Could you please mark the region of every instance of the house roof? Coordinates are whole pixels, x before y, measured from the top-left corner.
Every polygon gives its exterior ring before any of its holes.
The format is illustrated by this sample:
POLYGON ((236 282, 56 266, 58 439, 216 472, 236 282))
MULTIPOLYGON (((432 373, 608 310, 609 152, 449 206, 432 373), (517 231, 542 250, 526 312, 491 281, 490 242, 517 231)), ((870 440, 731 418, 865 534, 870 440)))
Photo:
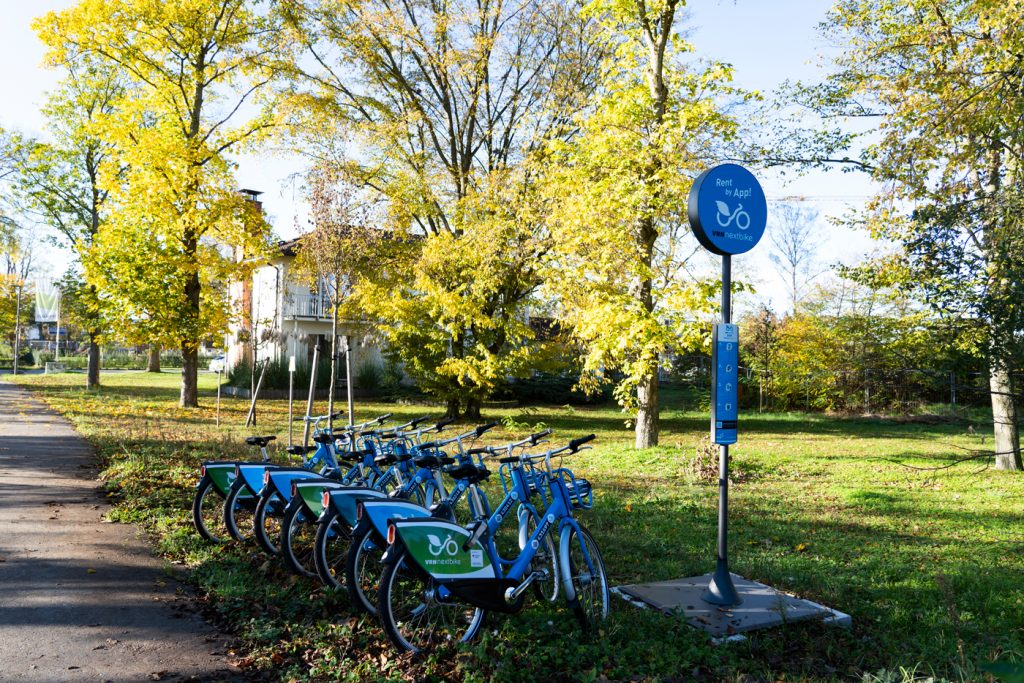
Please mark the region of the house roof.
MULTIPOLYGON (((289 240, 283 240, 278 242, 277 248, 281 255, 288 256, 295 256, 298 248, 302 240, 306 235, 301 235, 297 237, 289 240)), ((404 234, 398 239, 409 241, 421 240, 424 236, 415 234, 404 234)), ((382 234, 385 239, 390 239, 394 238, 395 232, 390 230, 381 230, 382 234)))
POLYGON ((297 248, 302 238, 300 237, 289 240, 285 240, 278 242, 277 249, 282 255, 289 256, 294 256, 297 248))

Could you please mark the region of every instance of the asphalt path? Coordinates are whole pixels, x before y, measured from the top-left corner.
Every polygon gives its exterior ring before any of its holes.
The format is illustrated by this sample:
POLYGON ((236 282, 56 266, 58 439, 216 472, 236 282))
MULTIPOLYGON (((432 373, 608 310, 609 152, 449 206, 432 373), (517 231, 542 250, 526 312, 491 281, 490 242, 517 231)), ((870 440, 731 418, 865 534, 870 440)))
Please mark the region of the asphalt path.
POLYGON ((195 612, 187 588, 178 583, 133 526, 105 522, 109 508, 99 489, 93 452, 71 425, 22 388, 0 379, 0 681, 233 681, 245 679, 227 660, 228 639, 209 625, 195 612))

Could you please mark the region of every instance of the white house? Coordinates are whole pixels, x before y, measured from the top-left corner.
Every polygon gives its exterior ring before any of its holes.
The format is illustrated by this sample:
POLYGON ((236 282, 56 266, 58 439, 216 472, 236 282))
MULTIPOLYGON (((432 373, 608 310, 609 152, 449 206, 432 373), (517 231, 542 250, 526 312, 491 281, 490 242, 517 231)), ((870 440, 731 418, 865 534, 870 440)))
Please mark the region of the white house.
MULTIPOLYGON (((252 337, 256 339, 256 360, 285 359, 294 354, 297 362, 311 362, 315 345, 320 340, 323 363, 329 363, 331 325, 331 307, 324 288, 314 291, 293 271, 298 239, 278 242, 276 252, 269 261, 254 268, 251 278, 231 284, 230 293, 235 314, 227 340, 227 366, 232 367, 243 359, 252 360, 253 350, 252 337)), ((340 320, 338 327, 339 337, 349 336, 353 349, 352 366, 355 375, 364 364, 372 363, 381 366, 383 362, 380 348, 374 340, 372 327, 364 321, 340 320)), ((259 192, 244 190, 255 202, 259 192)))

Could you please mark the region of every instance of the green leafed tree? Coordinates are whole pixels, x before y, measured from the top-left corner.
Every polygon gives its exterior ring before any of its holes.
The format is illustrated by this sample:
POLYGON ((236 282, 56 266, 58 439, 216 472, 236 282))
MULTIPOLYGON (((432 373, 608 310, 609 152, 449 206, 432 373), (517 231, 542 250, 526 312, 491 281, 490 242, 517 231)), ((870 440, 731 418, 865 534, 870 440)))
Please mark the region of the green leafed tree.
MULTIPOLYGON (((48 142, 20 139, 14 150, 17 160, 18 173, 13 184, 21 208, 53 229, 62 245, 69 247, 78 259, 82 259, 94 244, 105 217, 105 204, 109 191, 100 185, 100 172, 111 151, 111 145, 99 136, 99 125, 112 114, 115 103, 123 94, 122 82, 111 68, 103 70, 87 60, 79 60, 68 64, 68 73, 57 89, 51 93, 43 110, 49 135, 48 142)), ((99 308, 82 306, 77 323, 85 333, 89 343, 86 382, 90 389, 100 384, 100 337, 104 328, 99 308)), ((96 285, 76 281, 77 301, 98 301, 96 285)), ((112 167, 108 172, 119 176, 119 170, 112 167)))
POLYGON ((442 3, 311 0, 290 0, 279 4, 294 43, 303 47, 306 55, 295 64, 294 120, 302 130, 301 149, 318 158, 332 158, 331 146, 352 138, 363 153, 347 164, 348 176, 378 193, 388 206, 384 227, 397 234, 413 233, 404 261, 388 269, 389 282, 376 284, 365 300, 407 369, 426 389, 447 401, 449 414, 479 415, 481 399, 509 375, 522 371, 524 348, 531 335, 525 320, 538 280, 541 225, 525 221, 538 215, 529 208, 535 178, 520 167, 526 152, 551 135, 564 135, 593 82, 601 50, 593 41, 593 21, 579 17, 577 5, 556 0, 526 0, 516 3, 459 1, 442 3))
POLYGON ((599 380, 612 370, 621 374, 615 397, 636 416, 636 447, 643 448, 658 444, 658 370, 666 354, 703 344, 708 328, 693 320, 710 309, 714 285, 696 281, 685 267, 697 247, 689 232, 685 202, 693 179, 713 161, 736 128, 721 107, 722 100, 740 95, 730 88, 731 69, 725 64, 696 62, 690 45, 678 34, 683 1, 593 0, 584 11, 596 20, 613 51, 602 63, 600 82, 585 113, 575 118, 580 132, 569 141, 554 141, 540 163, 546 167, 545 185, 552 209, 551 226, 554 248, 551 259, 550 286, 559 293, 565 318, 586 350, 584 380, 599 380))
POLYGON ((268 227, 254 206, 237 195, 229 153, 259 140, 274 123, 269 108, 259 109, 253 101, 268 89, 283 50, 275 16, 247 0, 82 0, 69 9, 44 15, 34 26, 48 49, 48 63, 64 67, 84 58, 119 72, 127 80, 126 90, 99 131, 113 151, 101 169, 100 187, 107 191, 108 216, 85 260, 87 280, 101 284, 100 298, 119 334, 127 339, 145 329, 148 341, 181 348, 182 356, 181 406, 197 406, 198 348, 202 339, 223 329, 227 313, 226 281, 240 275, 237 255, 254 256, 266 246, 268 227))
POLYGON ((827 35, 843 46, 834 73, 825 85, 805 91, 807 101, 828 117, 861 117, 874 123, 861 160, 884 189, 869 205, 865 221, 875 235, 895 242, 898 250, 887 267, 892 282, 917 290, 927 303, 947 317, 979 321, 968 340, 988 361, 995 436, 995 459, 998 469, 1022 470, 1015 371, 1020 367, 1024 301, 1024 172, 1024 31, 1019 4, 1002 0, 906 1, 848 0, 836 3, 823 27, 827 35))

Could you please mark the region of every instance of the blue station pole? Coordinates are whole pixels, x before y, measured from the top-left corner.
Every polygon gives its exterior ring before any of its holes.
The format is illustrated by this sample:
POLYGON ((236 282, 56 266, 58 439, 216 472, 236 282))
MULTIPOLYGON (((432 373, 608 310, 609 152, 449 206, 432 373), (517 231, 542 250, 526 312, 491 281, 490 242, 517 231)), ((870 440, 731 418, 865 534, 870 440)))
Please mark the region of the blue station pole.
MULTIPOLYGON (((720 445, 719 480, 719 497, 717 551, 716 569, 704 597, 705 601, 716 605, 727 606, 735 605, 741 602, 732 580, 728 560, 728 504, 729 448, 727 444, 720 445)), ((731 255, 725 253, 722 257, 722 292, 721 305, 722 323, 731 323, 731 255)))

